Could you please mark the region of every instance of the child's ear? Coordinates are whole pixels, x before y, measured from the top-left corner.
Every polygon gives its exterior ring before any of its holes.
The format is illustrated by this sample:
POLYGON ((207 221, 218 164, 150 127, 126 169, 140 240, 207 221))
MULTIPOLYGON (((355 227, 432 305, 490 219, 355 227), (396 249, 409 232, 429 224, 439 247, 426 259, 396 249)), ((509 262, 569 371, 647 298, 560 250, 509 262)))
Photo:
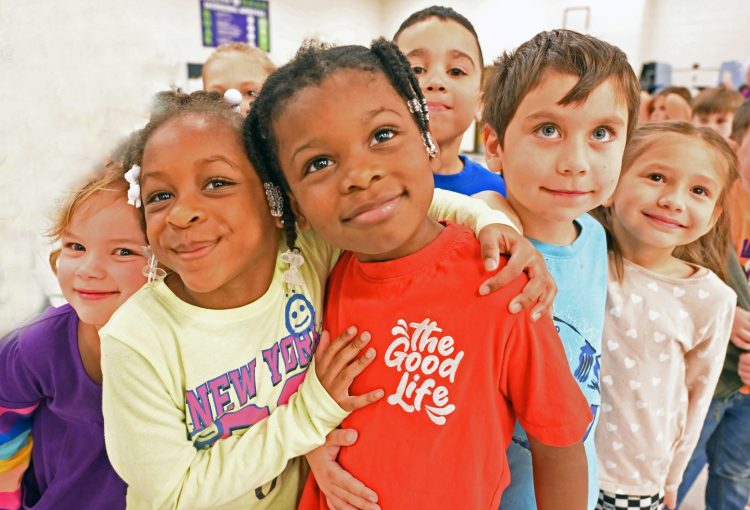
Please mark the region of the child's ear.
POLYGON ((502 148, 496 132, 491 126, 485 124, 482 129, 482 138, 485 151, 485 155, 487 167, 491 170, 502 174, 502 148))
POLYGON ((723 208, 719 205, 717 204, 711 220, 711 225, 709 230, 713 228, 721 215, 723 211, 723 208))
POLYGON ((730 137, 731 138, 726 139, 730 147, 737 156, 737 154, 740 145, 737 141, 730 137))
MULTIPOLYGON (((289 193, 288 195, 293 214, 294 214, 296 223, 299 228, 303 230, 311 228, 300 208, 298 203, 295 198, 293 194, 289 193)), ((277 224, 281 223, 280 222, 280 218, 277 218, 277 224)))

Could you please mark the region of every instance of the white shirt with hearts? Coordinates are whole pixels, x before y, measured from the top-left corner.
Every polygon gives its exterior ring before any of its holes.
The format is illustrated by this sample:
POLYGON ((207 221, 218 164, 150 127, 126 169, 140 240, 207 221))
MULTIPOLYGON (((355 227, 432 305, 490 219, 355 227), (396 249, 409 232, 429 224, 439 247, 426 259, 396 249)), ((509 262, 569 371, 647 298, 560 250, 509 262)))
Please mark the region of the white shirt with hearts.
POLYGON ((602 407, 596 431, 596 446, 599 462, 601 490, 626 495, 652 495, 664 490, 676 491, 700 433, 722 367, 736 304, 735 293, 708 269, 696 265, 696 272, 689 278, 677 278, 660 275, 624 259, 624 273, 622 283, 610 272, 602 351, 601 373, 602 407))

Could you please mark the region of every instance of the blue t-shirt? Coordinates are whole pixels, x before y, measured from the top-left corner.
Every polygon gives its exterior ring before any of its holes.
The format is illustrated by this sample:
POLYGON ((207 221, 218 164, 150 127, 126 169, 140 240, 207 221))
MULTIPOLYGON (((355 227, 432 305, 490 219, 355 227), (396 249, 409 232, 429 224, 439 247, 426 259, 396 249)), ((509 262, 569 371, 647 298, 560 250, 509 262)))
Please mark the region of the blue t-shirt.
MULTIPOLYGON (((534 245, 543 255, 548 269, 557 284, 558 290, 553 306, 553 317, 565 350, 571 370, 590 406, 594 418, 587 431, 584 442, 588 464, 588 509, 595 509, 599 490, 598 466, 593 434, 599 413, 601 400, 599 383, 602 337, 607 291, 607 255, 605 231, 601 225, 586 213, 575 221, 580 231, 576 240, 569 246, 550 245, 530 239, 534 245)), ((536 508, 534 494, 532 468, 528 441, 525 433, 517 422, 513 440, 508 450, 508 457, 511 474, 511 483, 502 496, 501 510, 527 510, 536 508)))
POLYGON ((490 171, 485 167, 471 160, 467 157, 463 155, 458 155, 465 166, 462 171, 456 174, 434 174, 434 183, 436 188, 444 189, 466 195, 472 195, 484 191, 495 191, 506 197, 506 186, 503 177, 490 171))

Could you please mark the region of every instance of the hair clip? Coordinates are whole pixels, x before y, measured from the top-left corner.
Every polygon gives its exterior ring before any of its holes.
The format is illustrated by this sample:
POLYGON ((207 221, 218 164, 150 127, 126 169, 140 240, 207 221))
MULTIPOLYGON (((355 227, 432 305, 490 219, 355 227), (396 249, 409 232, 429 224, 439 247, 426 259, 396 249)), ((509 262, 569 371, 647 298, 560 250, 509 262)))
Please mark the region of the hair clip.
POLYGON ((423 97, 421 100, 421 106, 423 117, 425 121, 425 122, 429 122, 429 110, 426 98, 423 97))
POLYGON ((289 249, 281 255, 281 261, 290 265, 290 267, 283 272, 282 279, 283 282, 294 286, 300 286, 303 284, 303 280, 297 271, 304 263, 304 259, 299 250, 296 248, 293 250, 289 249))
POLYGON ((124 175, 124 177, 129 184, 128 193, 128 204, 138 207, 142 205, 140 197, 140 191, 139 179, 141 171, 140 166, 134 164, 124 175))
POLYGON ((224 100, 230 105, 232 106, 233 111, 240 113, 240 106, 242 102, 242 95, 240 91, 232 88, 226 90, 223 96, 224 100))
POLYGON ((158 267, 158 261, 150 246, 144 246, 143 249, 144 255, 148 260, 148 264, 142 269, 142 274, 147 277, 149 283, 156 281, 165 277, 167 273, 164 269, 158 267))
POLYGON ((428 154, 432 158, 438 157, 438 150, 437 146, 433 140, 430 132, 429 131, 422 133, 422 139, 428 154))
POLYGON ((265 182, 263 185, 266 196, 269 206, 271 215, 274 217, 283 217, 283 198, 279 186, 269 182, 265 182))

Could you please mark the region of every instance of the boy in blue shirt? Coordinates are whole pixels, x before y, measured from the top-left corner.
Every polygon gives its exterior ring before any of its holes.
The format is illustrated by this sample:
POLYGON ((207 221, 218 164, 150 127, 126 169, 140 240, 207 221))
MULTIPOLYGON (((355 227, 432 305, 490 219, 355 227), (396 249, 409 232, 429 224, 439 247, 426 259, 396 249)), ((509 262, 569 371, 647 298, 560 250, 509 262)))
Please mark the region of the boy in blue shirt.
POLYGON ((480 109, 480 90, 483 67, 482 51, 474 27, 465 17, 448 7, 432 6, 412 14, 401 24, 394 37, 394 41, 407 57, 418 79, 428 104, 432 133, 439 147, 442 166, 434 174, 435 187, 469 195, 490 191, 505 195, 505 184, 502 177, 458 152, 464 134, 478 116, 480 109))
MULTIPOLYGON (((502 173, 506 182, 508 202, 520 218, 526 235, 543 255, 558 287, 553 309, 554 319, 573 374, 589 403, 594 418, 584 438, 588 464, 588 509, 596 507, 598 492, 598 473, 593 434, 600 408, 599 372, 607 283, 607 258, 605 231, 587 212, 603 203, 613 192, 618 180, 625 143, 636 126, 640 87, 624 53, 617 48, 593 37, 566 30, 540 33, 513 52, 503 54, 496 62, 484 87, 483 138, 489 168, 502 173)), ((512 483, 503 495, 501 510, 527 510, 536 508, 530 451, 525 431, 517 424, 508 453, 512 483)))

